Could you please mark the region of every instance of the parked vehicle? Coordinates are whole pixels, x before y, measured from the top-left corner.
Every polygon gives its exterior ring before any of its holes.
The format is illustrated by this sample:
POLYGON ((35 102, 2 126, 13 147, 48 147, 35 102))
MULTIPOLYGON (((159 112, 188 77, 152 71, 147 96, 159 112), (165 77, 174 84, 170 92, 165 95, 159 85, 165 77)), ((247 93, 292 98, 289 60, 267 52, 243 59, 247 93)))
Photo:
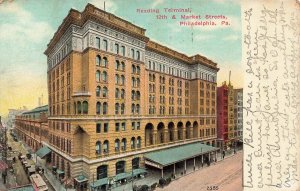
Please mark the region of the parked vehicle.
POLYGON ((39 174, 32 174, 30 177, 30 179, 35 189, 35 190, 42 191, 48 191, 48 188, 45 182, 39 174))

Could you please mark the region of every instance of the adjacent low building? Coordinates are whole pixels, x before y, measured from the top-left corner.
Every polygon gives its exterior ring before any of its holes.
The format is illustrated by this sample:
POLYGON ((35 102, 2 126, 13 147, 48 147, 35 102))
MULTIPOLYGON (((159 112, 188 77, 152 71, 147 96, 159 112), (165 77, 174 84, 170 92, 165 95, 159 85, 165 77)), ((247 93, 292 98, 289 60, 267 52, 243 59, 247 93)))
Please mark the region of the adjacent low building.
POLYGON ((42 147, 42 141, 48 141, 48 105, 45 105, 22 113, 22 114, 16 116, 15 123, 15 134, 16 132, 18 138, 24 142, 25 144, 31 148, 33 153, 34 152, 38 150, 38 149, 42 147))

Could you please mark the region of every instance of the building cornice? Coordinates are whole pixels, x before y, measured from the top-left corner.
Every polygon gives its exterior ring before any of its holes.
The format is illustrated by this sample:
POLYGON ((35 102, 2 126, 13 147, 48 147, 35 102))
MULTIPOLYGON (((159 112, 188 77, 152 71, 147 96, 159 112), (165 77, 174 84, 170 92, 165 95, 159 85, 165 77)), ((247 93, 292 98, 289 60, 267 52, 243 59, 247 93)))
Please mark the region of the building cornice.
POLYGON ((82 27, 88 20, 94 21, 102 24, 113 29, 123 32, 141 40, 145 42, 146 42, 150 39, 144 35, 146 30, 127 21, 116 16, 112 14, 102 10, 94 6, 95 5, 88 4, 85 8, 83 12, 79 12, 78 10, 72 9, 69 12, 67 16, 59 27, 57 31, 54 35, 47 47, 46 52, 45 50, 44 54, 48 55, 67 29, 72 24, 82 27))
POLYGON ((212 69, 219 71, 219 68, 217 68, 217 64, 211 60, 210 60, 207 58, 198 54, 193 56, 188 57, 188 56, 184 54, 171 49, 169 47, 165 46, 162 45, 153 41, 149 40, 146 45, 146 50, 153 51, 157 53, 162 54, 166 56, 183 62, 189 64, 202 64, 212 69))

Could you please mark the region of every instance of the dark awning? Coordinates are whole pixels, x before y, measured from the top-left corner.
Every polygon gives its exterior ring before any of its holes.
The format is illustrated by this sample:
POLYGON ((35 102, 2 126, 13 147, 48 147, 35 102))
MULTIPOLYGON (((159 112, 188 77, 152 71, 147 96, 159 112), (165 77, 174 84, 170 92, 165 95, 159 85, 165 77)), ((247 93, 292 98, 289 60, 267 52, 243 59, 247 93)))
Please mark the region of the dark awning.
POLYGON ((45 157, 47 154, 51 153, 51 150, 46 146, 45 146, 41 148, 36 152, 36 155, 40 157, 41 158, 45 157))
POLYGON ((91 182, 90 184, 91 188, 95 188, 100 187, 104 185, 108 184, 108 178, 103 178, 101 179, 94 181, 96 182, 91 182))
POLYGON ((133 176, 137 176, 138 175, 147 173, 148 172, 144 169, 140 168, 136 169, 134 169, 133 172, 133 176))
POLYGON ((118 174, 114 177, 115 181, 117 181, 128 178, 132 177, 132 174, 130 173, 124 173, 126 172, 118 174))

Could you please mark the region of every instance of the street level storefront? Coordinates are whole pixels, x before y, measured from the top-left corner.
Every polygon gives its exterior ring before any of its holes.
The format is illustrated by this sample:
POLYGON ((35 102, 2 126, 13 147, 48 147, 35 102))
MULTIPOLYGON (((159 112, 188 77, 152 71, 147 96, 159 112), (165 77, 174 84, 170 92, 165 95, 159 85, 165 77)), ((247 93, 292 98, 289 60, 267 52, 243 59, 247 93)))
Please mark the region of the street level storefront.
POLYGON ((218 148, 203 144, 204 143, 192 143, 194 144, 189 144, 180 146, 173 148, 166 149, 149 153, 144 156, 145 160, 145 164, 156 168, 161 170, 161 176, 163 179, 164 175, 164 168, 168 166, 173 165, 173 175, 177 174, 176 173, 176 163, 184 162, 184 174, 186 171, 186 166, 187 160, 192 159, 193 159, 194 170, 196 166, 196 158, 200 157, 200 161, 203 167, 203 162, 209 163, 212 161, 216 161, 218 148))

